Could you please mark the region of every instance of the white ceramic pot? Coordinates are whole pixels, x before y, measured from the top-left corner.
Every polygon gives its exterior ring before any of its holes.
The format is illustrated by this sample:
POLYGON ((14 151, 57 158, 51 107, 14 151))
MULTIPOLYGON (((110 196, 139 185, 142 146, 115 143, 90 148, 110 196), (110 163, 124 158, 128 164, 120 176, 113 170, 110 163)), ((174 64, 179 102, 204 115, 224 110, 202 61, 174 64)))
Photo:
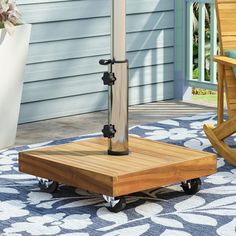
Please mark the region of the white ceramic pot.
POLYGON ((12 36, 8 34, 5 29, 0 29, 0 150, 14 144, 15 140, 18 120, 21 100, 23 84, 24 69, 25 67, 28 52, 31 29, 31 24, 24 24, 26 25, 15 26, 12 36))

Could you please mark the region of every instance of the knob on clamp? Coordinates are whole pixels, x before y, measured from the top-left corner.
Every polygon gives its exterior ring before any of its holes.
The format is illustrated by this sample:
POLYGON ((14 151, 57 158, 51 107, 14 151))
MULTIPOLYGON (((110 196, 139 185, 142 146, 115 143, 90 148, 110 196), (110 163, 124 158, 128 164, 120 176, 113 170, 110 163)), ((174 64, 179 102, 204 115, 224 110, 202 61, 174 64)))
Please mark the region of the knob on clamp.
POLYGON ((116 80, 115 74, 112 72, 104 72, 102 79, 105 86, 106 85, 110 86, 114 85, 114 84, 116 80))
POLYGON ((115 126, 111 124, 109 125, 105 125, 102 131, 104 136, 104 137, 109 138, 113 138, 114 137, 116 132, 115 127, 115 126))

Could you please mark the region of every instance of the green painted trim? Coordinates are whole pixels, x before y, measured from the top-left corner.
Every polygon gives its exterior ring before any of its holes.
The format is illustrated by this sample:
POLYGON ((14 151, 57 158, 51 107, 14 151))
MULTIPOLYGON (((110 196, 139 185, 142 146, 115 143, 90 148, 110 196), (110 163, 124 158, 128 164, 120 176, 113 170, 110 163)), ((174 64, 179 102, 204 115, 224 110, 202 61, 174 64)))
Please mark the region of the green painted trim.
POLYGON ((211 47, 211 56, 210 67, 211 73, 210 71, 211 82, 216 83, 217 83, 216 73, 217 71, 217 64, 214 62, 213 57, 213 56, 217 54, 217 23, 216 14, 215 5, 213 2, 211 5, 211 21, 210 25, 211 29, 211 43, 210 41, 211 47))
POLYGON ((187 20, 186 18, 187 24, 187 31, 186 36, 187 44, 187 56, 186 60, 187 68, 186 67, 187 75, 186 73, 187 80, 191 80, 193 77, 193 3, 191 2, 187 2, 187 20))
POLYGON ((198 63, 199 77, 198 79, 202 82, 206 81, 205 80, 205 3, 199 3, 199 22, 198 33, 199 37, 198 48, 198 63))
POLYGON ((176 25, 175 41, 176 45, 175 56, 175 62, 176 70, 180 71, 183 67, 183 57, 182 52, 184 36, 183 31, 183 27, 182 15, 184 10, 183 8, 183 4, 182 0, 176 0, 175 5, 176 6, 175 11, 175 21, 176 25))
POLYGON ((203 82, 191 80, 190 82, 189 80, 189 83, 192 87, 205 89, 210 90, 217 91, 217 86, 218 85, 207 82, 203 82))

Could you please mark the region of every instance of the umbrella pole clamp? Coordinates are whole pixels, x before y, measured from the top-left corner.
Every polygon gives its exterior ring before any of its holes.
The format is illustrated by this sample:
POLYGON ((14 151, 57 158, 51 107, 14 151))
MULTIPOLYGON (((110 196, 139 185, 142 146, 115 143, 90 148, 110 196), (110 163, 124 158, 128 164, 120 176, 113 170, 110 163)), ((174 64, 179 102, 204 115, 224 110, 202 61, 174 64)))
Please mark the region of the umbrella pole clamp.
POLYGON ((108 85, 108 124, 104 126, 102 130, 104 137, 108 138, 108 155, 129 155, 128 144, 128 60, 120 60, 110 59, 106 60, 102 58, 99 62, 100 65, 104 65, 108 66, 108 72, 104 72, 102 79, 104 85, 108 85))
POLYGON ((99 62, 100 65, 105 65, 103 66, 107 65, 109 66, 108 71, 109 72, 104 72, 103 74, 102 81, 103 79, 103 84, 106 85, 111 86, 115 84, 116 78, 115 74, 112 70, 112 65, 117 64, 115 63, 120 64, 124 64, 124 62, 127 66, 128 68, 128 60, 118 61, 117 61, 114 59, 110 60, 112 59, 105 60, 107 59, 101 59, 99 62))

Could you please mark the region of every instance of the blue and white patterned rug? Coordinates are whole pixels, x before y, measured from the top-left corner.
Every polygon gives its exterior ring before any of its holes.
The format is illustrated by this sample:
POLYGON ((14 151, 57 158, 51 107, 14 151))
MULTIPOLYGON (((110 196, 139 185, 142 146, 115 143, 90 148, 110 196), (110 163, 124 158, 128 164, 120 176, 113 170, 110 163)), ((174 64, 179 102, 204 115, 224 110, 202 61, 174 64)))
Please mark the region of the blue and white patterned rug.
MULTIPOLYGON (((203 185, 201 191, 193 196, 186 196, 179 185, 169 186, 154 190, 137 193, 127 196, 127 209, 119 213, 110 213, 103 205, 103 200, 101 196, 68 186, 60 186, 59 190, 53 195, 41 192, 37 186, 38 182, 35 177, 18 172, 17 162, 18 152, 23 150, 75 141, 89 136, 84 136, 34 145, 25 146, 0 152, 0 236, 9 235, 13 236, 24 235, 45 235, 92 236, 137 236, 141 235, 152 236, 187 236, 191 235, 202 236, 213 236, 217 235, 224 236, 236 236, 236 169, 224 162, 223 158, 218 158, 218 173, 202 179, 203 185)), ((202 129, 204 123, 216 123, 216 116, 211 113, 179 118, 132 128, 129 133, 143 137, 205 151, 214 152, 202 129)))

